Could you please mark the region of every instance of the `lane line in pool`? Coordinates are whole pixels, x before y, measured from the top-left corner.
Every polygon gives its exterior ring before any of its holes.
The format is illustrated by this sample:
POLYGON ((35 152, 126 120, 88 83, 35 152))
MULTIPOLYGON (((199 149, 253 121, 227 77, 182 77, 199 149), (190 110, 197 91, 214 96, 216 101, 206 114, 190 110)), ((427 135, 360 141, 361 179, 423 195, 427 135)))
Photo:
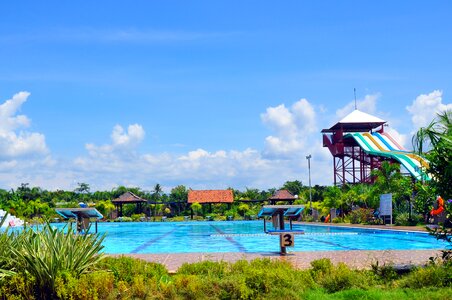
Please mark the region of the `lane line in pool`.
POLYGON ((300 235, 300 237, 304 237, 304 239, 310 240, 316 242, 322 243, 334 246, 342 248, 349 250, 359 250, 359 249, 351 247, 344 246, 336 243, 325 241, 320 240, 312 238, 307 237, 302 235, 300 235))
POLYGON ((177 230, 177 227, 167 232, 162 235, 156 237, 150 240, 139 246, 130 252, 131 253, 137 253, 145 249, 153 244, 158 241, 173 233, 173 232, 177 230))
POLYGON ((246 248, 241 244, 235 240, 230 236, 229 236, 223 231, 219 228, 213 225, 209 225, 213 228, 221 235, 224 235, 226 239, 227 240, 236 247, 238 248, 239 252, 246 252, 246 248))
MULTIPOLYGON (((260 233, 256 234, 212 234, 209 236, 214 237, 245 237, 249 236, 252 237, 257 236, 261 237, 262 236, 266 236, 271 237, 271 235, 264 233, 260 233)), ((349 233, 304 233, 304 235, 315 236, 321 236, 340 235, 356 235, 360 234, 355 232, 351 232, 349 233)))
MULTIPOLYGON (((429 245, 432 244, 428 241, 416 240, 404 238, 392 237, 387 236, 383 236, 382 239, 389 239, 403 241, 419 243, 427 244, 429 245)), ((377 233, 372 233, 375 234, 379 234, 377 233)))

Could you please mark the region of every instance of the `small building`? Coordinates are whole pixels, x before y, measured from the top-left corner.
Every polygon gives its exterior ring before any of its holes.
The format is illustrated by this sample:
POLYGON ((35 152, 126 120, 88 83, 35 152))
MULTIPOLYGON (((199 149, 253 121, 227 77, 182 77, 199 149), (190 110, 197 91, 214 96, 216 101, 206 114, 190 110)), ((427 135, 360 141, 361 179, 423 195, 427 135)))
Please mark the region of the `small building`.
POLYGON ((141 213, 143 210, 143 204, 146 204, 148 201, 138 196, 133 193, 128 191, 112 201, 112 203, 116 206, 117 214, 118 218, 123 216, 123 204, 135 204, 136 206, 136 213, 141 213))
POLYGON ((233 195, 233 190, 188 190, 188 204, 198 203, 202 205, 209 204, 209 208, 210 212, 212 203, 218 204, 219 203, 226 203, 229 209, 234 200, 233 195))
POLYGON ((288 190, 283 189, 276 191, 268 200, 270 205, 274 205, 278 202, 286 202, 290 204, 291 205, 298 197, 295 196, 291 194, 288 190))

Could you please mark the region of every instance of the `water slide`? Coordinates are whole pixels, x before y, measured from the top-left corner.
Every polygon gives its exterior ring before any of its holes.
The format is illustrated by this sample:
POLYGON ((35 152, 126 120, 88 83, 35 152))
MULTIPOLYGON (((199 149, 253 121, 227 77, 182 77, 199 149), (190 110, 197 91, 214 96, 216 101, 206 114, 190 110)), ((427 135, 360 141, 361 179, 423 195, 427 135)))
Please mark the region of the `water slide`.
POLYGON ((396 160, 404 166, 412 176, 413 176, 418 180, 430 180, 430 176, 424 172, 422 170, 428 167, 428 162, 423 158, 417 155, 403 149, 392 137, 386 133, 382 134, 376 133, 371 134, 366 132, 367 133, 349 133, 344 136, 347 137, 352 137, 367 154, 384 157, 396 160))

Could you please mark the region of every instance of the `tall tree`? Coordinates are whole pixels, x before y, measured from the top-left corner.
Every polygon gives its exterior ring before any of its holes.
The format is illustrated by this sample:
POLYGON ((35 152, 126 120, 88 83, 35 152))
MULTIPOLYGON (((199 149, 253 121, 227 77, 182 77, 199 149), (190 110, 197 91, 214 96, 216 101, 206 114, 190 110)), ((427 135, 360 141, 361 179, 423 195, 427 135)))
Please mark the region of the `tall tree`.
POLYGON ((375 178, 375 187, 378 191, 378 192, 382 194, 387 193, 393 193, 397 191, 398 185, 398 180, 402 178, 400 171, 400 165, 396 164, 392 164, 384 160, 381 165, 380 169, 372 171, 372 176, 376 177, 375 178))
POLYGON ((89 184, 85 183, 77 183, 78 186, 77 187, 74 191, 75 193, 82 194, 89 194, 90 190, 90 188, 89 184))
POLYGON ((296 180, 294 181, 286 181, 283 186, 282 188, 287 190, 293 195, 301 195, 304 189, 303 185, 301 181, 296 180))
POLYGON ((169 198, 171 202, 186 202, 188 198, 188 191, 184 185, 178 185, 171 190, 169 198))
POLYGON ((372 175, 376 178, 374 184, 372 188, 372 195, 374 202, 378 203, 379 196, 382 194, 386 194, 391 193, 392 195, 393 202, 396 208, 400 206, 400 205, 405 199, 411 195, 412 188, 409 177, 403 176, 400 172, 400 164, 391 163, 384 161, 381 165, 380 169, 372 171, 372 175))
POLYGON ((335 186, 329 186, 324 193, 325 198, 323 203, 325 207, 330 208, 342 208, 343 203, 342 200, 343 199, 342 195, 342 191, 339 187, 335 186))
POLYGON ((160 184, 158 182, 154 187, 152 195, 153 200, 156 201, 160 200, 161 198, 161 196, 163 192, 163 190, 160 184))

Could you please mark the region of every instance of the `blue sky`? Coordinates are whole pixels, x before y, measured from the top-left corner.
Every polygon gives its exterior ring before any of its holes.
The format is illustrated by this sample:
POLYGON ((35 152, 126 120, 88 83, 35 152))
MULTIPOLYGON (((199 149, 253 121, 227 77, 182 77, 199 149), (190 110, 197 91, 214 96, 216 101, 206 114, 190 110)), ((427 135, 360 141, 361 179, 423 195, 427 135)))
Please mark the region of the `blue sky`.
POLYGON ((93 189, 110 189, 118 185, 137 186, 150 190, 158 182, 167 190, 180 183, 195 188, 254 187, 264 189, 278 187, 287 180, 301 180, 307 184, 306 155, 312 153, 312 184, 332 184, 332 158, 321 146, 321 129, 332 125, 353 109, 353 87, 357 90, 358 108, 388 121, 391 133, 409 148, 412 132, 432 119, 437 112, 451 107, 452 49, 452 4, 448 1, 377 1, 286 1, 279 3, 272 1, 130 1, 82 1, 78 2, 48 1, 4 1, 0 6, 0 119, 0 188, 16 187, 24 182, 50 189, 74 189, 78 182, 88 182, 93 189))

